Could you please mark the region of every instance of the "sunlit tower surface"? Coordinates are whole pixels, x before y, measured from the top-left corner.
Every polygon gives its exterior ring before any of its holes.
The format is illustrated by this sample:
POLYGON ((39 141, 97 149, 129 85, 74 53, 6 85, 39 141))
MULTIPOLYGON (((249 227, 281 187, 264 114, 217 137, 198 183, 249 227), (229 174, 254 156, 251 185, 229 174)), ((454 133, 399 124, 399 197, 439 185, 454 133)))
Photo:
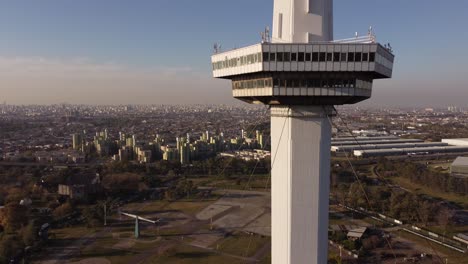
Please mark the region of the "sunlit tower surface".
POLYGON ((334 105, 354 104, 371 97, 373 83, 375 79, 391 78, 394 58, 390 46, 377 44, 371 28, 366 36, 333 41, 333 0, 275 0, 272 34, 267 30, 262 35, 263 41, 259 44, 225 52, 221 52, 216 44, 212 59, 213 77, 232 80, 233 97, 249 103, 270 105, 271 111, 272 181, 272 264, 327 264, 328 240, 328 216, 329 206, 331 119, 334 105))

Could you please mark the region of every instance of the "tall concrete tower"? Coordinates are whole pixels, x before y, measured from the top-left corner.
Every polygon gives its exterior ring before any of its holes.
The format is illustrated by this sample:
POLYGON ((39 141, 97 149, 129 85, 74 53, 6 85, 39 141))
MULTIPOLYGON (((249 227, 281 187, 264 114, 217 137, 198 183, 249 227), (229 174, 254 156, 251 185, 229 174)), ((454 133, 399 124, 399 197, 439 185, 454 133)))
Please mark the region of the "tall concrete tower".
POLYGON ((233 97, 249 103, 269 105, 271 110, 272 184, 272 264, 327 264, 328 242, 328 228, 331 126, 329 120, 332 115, 333 105, 355 104, 371 97, 373 83, 375 79, 391 78, 394 58, 391 50, 377 43, 370 31, 367 36, 337 41, 333 41, 333 0, 274 0, 273 35, 271 39, 266 33, 262 43, 247 47, 224 52, 217 51, 212 57, 213 77, 232 80, 233 97))

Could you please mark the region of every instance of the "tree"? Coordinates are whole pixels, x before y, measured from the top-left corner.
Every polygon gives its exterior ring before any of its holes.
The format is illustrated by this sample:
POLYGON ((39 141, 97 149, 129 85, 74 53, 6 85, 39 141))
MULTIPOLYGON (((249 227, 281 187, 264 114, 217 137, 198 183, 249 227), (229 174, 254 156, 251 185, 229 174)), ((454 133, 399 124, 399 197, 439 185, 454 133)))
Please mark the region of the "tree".
POLYGON ((328 264, 342 264, 342 262, 341 257, 335 254, 330 254, 328 260, 328 264))
POLYGON ((95 206, 87 207, 83 210, 82 214, 86 221, 88 227, 94 227, 101 226, 103 223, 104 215, 102 208, 98 205, 95 206))
POLYGON ((176 188, 176 191, 179 197, 185 196, 185 197, 189 198, 191 193, 193 193, 195 188, 193 182, 194 181, 188 180, 181 180, 183 181, 179 181, 176 188))
POLYGON ((32 246, 37 237, 38 231, 36 226, 35 226, 33 221, 30 221, 28 225, 24 227, 23 228, 21 231, 22 242, 27 246, 32 246))
POLYGON ((3 237, 0 242, 0 256, 4 257, 7 261, 13 257, 19 254, 21 250, 24 246, 21 240, 15 235, 9 235, 3 237))
POLYGON ((366 198, 367 188, 363 183, 362 188, 360 184, 356 182, 356 183, 351 184, 349 191, 349 195, 348 198, 350 203, 352 207, 356 207, 360 206, 364 207, 368 207, 367 199, 366 198))
POLYGON ((120 174, 116 174, 106 175, 103 179, 103 186, 110 192, 114 194, 129 194, 136 193, 139 189, 142 178, 140 175, 131 173, 122 173, 120 174))
POLYGON ((161 184, 161 180, 155 176, 153 175, 147 175, 145 176, 144 176, 143 180, 146 185, 151 188, 155 188, 160 186, 161 184))
POLYGON ((438 222, 445 230, 452 220, 452 219, 455 214, 454 210, 452 210, 450 209, 445 206, 441 206, 437 214, 437 218, 438 222))
POLYGON ((57 219, 63 218, 64 217, 72 213, 73 212, 73 208, 71 204, 68 202, 57 207, 53 212, 54 217, 57 219))
POLYGON ((347 249, 351 251, 355 250, 356 248, 357 250, 356 243, 357 242, 350 240, 346 240, 344 241, 343 242, 343 246, 347 249))
POLYGON ((18 203, 25 197, 25 193, 23 189, 17 188, 13 188, 8 191, 8 194, 6 198, 6 202, 9 203, 18 203))
POLYGON ((12 203, 7 205, 4 209, 4 217, 2 223, 5 228, 9 231, 12 232, 17 230, 27 223, 28 219, 28 211, 26 207, 15 203, 12 203))
POLYGON ((346 201, 348 197, 348 189, 346 185, 342 183, 338 185, 337 194, 339 202, 344 205, 346 204, 346 201))
POLYGON ((427 226, 429 222, 433 219, 435 208, 433 204, 431 202, 427 201, 423 201, 420 205, 418 209, 417 209, 419 213, 419 216, 422 222, 425 226, 427 226))
POLYGON ((171 188, 167 190, 166 190, 164 195, 166 200, 169 201, 171 201, 177 199, 177 193, 175 188, 171 188))

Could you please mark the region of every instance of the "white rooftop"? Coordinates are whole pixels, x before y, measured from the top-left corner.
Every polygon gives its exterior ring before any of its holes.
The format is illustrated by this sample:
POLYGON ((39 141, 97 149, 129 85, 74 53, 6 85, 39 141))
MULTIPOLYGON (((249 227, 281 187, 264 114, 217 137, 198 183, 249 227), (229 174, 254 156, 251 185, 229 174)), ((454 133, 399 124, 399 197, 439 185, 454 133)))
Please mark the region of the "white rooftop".
POLYGON ((468 167, 468 157, 458 157, 452 164, 452 166, 464 166, 468 167))

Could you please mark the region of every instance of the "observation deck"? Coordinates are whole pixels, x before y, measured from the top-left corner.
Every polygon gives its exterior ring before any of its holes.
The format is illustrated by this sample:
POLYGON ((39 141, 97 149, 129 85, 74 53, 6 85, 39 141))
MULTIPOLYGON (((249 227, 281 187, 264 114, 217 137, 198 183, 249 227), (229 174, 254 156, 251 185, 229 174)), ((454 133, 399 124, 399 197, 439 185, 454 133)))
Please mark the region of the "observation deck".
POLYGON ((211 58, 214 78, 232 79, 233 96, 245 102, 272 105, 334 105, 353 104, 370 98, 372 93, 373 80, 391 78, 393 69, 394 56, 390 50, 377 43, 316 42, 318 43, 262 43, 247 47, 215 54, 211 58))

